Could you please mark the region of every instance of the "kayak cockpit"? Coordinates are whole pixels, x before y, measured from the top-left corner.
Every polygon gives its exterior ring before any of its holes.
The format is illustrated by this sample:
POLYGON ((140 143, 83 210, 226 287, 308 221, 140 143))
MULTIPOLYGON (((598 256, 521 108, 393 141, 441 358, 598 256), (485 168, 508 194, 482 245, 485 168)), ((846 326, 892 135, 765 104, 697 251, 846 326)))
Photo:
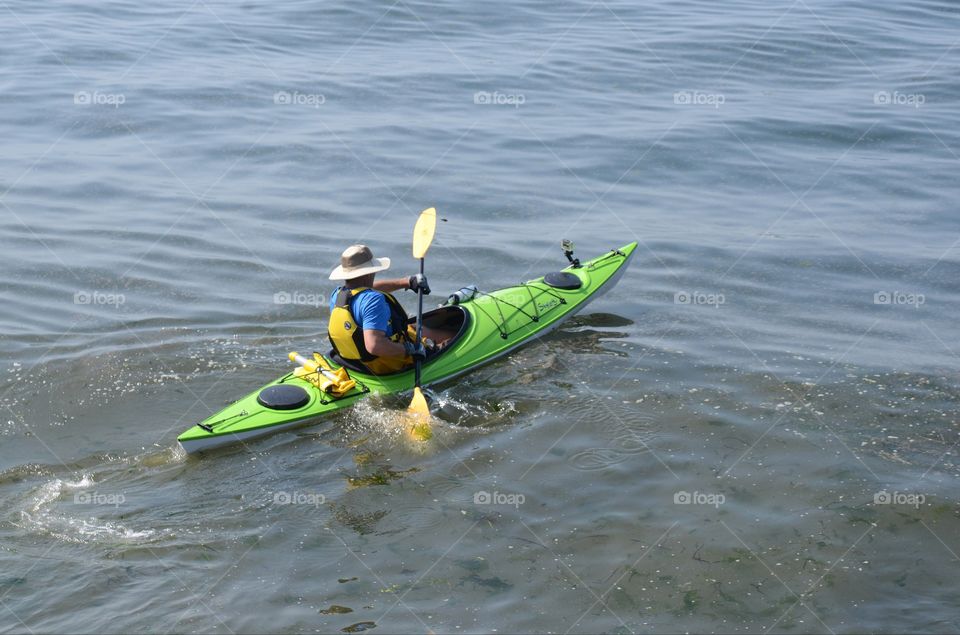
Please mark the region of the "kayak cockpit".
MULTIPOLYGON (((425 363, 429 363, 453 348, 466 331, 469 324, 470 317, 468 312, 463 307, 455 305, 451 306, 443 306, 423 314, 423 325, 428 328, 441 331, 445 331, 453 334, 447 341, 446 345, 440 350, 428 353, 425 363)), ((333 362, 350 370, 366 374, 372 374, 361 365, 342 358, 331 349, 327 355, 333 362)), ((388 375, 394 375, 409 372, 411 368, 405 368, 388 375)), ((410 324, 414 323, 416 319, 410 318, 410 324)))

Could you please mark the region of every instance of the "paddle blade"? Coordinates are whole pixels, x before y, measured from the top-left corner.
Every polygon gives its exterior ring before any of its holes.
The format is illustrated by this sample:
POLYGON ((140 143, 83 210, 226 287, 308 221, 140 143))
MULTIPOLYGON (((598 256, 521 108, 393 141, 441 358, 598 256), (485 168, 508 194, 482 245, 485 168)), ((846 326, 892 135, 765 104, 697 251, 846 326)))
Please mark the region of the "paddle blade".
POLYGON ((431 418, 429 407, 423 394, 419 387, 415 387, 412 400, 408 408, 408 412, 414 420, 411 429, 411 434, 416 440, 423 441, 427 441, 432 437, 431 418))
POLYGON ((421 212, 414 229, 413 240, 413 258, 420 259, 424 258, 432 242, 434 236, 436 224, 436 212, 435 208, 429 208, 421 212))

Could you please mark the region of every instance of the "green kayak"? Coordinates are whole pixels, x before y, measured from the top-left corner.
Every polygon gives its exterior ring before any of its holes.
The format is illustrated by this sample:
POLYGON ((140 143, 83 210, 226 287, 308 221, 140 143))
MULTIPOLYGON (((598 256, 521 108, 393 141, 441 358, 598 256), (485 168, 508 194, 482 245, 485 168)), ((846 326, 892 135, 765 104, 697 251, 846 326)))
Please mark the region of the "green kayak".
MULTIPOLYGON (((518 285, 486 293, 481 291, 457 304, 448 304, 423 314, 424 325, 457 333, 442 351, 426 360, 422 369, 422 384, 428 386, 447 381, 506 354, 554 329, 612 287, 624 272, 637 246, 634 242, 576 266, 576 262, 564 269, 518 285)), ((355 387, 338 397, 322 390, 291 372, 260 388, 183 432, 177 440, 188 453, 214 449, 317 420, 352 406, 372 393, 387 394, 412 390, 415 372, 411 369, 388 375, 372 375, 348 368, 349 377, 356 382, 355 387)), ((324 357, 334 370, 340 368, 342 361, 328 354, 324 357)))

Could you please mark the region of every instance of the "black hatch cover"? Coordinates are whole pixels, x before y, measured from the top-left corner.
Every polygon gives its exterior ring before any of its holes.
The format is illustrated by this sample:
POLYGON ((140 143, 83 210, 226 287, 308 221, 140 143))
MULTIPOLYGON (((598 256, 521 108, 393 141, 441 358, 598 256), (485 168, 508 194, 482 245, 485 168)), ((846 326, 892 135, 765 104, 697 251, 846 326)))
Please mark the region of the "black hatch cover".
POLYGON ((275 385, 264 389, 258 394, 257 401, 263 406, 275 410, 293 410, 298 409, 308 404, 310 400, 309 394, 302 387, 290 385, 275 385))
POLYGON ((565 290, 572 290, 579 289, 582 285, 581 279, 573 273, 567 272, 552 272, 544 275, 544 283, 552 287, 565 290))

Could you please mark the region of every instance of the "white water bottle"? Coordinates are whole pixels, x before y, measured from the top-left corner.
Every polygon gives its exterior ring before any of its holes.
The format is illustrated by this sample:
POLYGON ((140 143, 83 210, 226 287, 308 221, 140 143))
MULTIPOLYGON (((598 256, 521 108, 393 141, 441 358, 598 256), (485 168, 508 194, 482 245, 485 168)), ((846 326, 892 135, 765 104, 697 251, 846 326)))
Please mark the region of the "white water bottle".
POLYGON ((478 289, 476 285, 470 285, 463 287, 456 292, 448 296, 447 303, 449 305, 456 305, 464 303, 474 298, 478 292, 478 289))

